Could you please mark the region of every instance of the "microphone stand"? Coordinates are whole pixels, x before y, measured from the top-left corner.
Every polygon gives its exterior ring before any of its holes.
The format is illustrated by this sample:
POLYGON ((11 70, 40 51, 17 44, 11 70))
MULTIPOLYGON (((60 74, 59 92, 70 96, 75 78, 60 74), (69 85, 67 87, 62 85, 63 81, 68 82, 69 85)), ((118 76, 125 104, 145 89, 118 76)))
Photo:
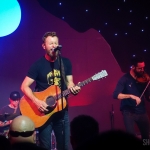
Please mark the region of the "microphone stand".
POLYGON ((111 128, 113 131, 114 127, 114 109, 112 104, 112 111, 110 111, 110 115, 111 123, 111 128))
POLYGON ((62 74, 62 68, 61 55, 60 48, 58 51, 58 60, 60 67, 60 71, 61 85, 61 94, 60 92, 61 96, 61 100, 62 108, 61 114, 62 112, 62 131, 63 145, 63 149, 62 150, 66 149, 65 148, 65 134, 64 130, 65 132, 64 126, 65 128, 65 121, 63 115, 63 107, 64 109, 63 102, 63 92, 64 82, 62 74))

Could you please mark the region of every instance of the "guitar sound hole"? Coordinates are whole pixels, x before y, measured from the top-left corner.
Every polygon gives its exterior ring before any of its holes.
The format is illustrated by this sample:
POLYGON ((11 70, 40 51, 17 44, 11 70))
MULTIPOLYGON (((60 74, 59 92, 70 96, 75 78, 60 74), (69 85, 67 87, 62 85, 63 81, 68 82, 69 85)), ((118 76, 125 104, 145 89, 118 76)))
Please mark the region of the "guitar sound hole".
POLYGON ((50 96, 48 98, 47 96, 46 102, 48 106, 47 107, 48 111, 43 112, 46 114, 48 114, 55 109, 56 103, 56 99, 55 101, 54 97, 50 96))
POLYGON ((54 97, 50 96, 48 98, 47 96, 46 102, 49 108, 50 107, 52 108, 55 107, 56 103, 56 99, 55 101, 54 97))

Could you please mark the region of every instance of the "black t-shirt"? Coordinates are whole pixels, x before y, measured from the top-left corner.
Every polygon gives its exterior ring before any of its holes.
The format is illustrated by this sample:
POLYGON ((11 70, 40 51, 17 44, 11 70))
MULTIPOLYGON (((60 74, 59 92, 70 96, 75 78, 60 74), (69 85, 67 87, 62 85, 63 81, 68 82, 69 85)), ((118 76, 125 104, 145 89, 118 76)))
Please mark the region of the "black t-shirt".
MULTIPOLYGON (((60 87, 58 88, 61 88, 61 77, 60 66, 57 59, 55 62, 50 62, 43 57, 42 57, 33 64, 30 68, 27 74, 27 76, 35 80, 36 84, 35 89, 35 91, 42 91, 46 89, 50 86, 52 85, 56 85, 60 87)), ((62 58, 63 63, 64 67, 64 71, 66 76, 68 75, 72 75, 72 66, 70 60, 66 58, 62 58)), ((63 86, 62 90, 65 90, 66 88, 66 86, 64 82, 63 83, 64 86, 63 86)))
MULTIPOLYGON (((34 63, 30 68, 27 74, 27 76, 35 80, 36 83, 35 88, 33 91, 36 92, 40 92, 46 90, 47 88, 51 88, 50 86, 54 85, 58 86, 60 91, 58 93, 57 89, 54 88, 47 90, 51 92, 45 95, 46 101, 46 103, 50 106, 52 102, 54 105, 55 101, 56 100, 48 100, 51 96, 56 98, 53 99, 60 100, 61 100, 61 88, 62 90, 63 91, 67 89, 67 87, 63 79, 61 81, 61 77, 60 64, 58 60, 58 59, 54 62, 50 62, 44 57, 42 57, 34 63), (59 94, 60 96, 60 97, 58 96, 59 94), (47 95, 47 99, 46 97, 47 95)), ((64 71, 65 77, 68 75, 72 75, 72 66, 70 60, 66 58, 62 57, 63 67, 64 65, 64 71)), ((64 109, 64 110, 68 110, 67 94, 66 96, 65 94, 66 102, 66 106, 64 109)), ((60 113, 59 112, 54 116, 59 116, 60 113)), ((59 111, 62 112, 63 114, 63 111, 59 111)))

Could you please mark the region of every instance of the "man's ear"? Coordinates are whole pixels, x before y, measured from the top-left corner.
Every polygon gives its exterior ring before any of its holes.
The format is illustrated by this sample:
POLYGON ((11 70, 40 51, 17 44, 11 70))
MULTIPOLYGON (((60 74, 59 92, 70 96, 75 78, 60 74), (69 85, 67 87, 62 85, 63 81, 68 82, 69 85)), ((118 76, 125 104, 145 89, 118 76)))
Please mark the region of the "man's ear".
POLYGON ((42 46, 44 50, 45 48, 45 44, 43 42, 42 46))
POLYGON ((135 66, 133 65, 130 67, 133 69, 135 69, 135 66))

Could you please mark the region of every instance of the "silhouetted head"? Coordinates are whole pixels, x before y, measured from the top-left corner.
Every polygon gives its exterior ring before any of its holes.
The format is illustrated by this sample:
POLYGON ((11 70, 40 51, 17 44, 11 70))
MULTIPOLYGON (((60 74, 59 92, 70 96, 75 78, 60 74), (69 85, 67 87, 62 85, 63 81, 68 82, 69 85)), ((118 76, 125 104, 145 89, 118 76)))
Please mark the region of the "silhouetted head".
POLYGON ((71 134, 70 138, 73 149, 74 149, 79 145, 83 143, 91 138, 92 138, 99 133, 99 125, 97 121, 92 117, 88 115, 80 115, 76 117, 71 121, 70 126, 70 130, 71 134))
POLYGON ((10 142, 5 136, 1 135, 0 136, 0 150, 9 150, 10 148, 11 147, 10 142))
POLYGON ((150 148, 146 146, 145 147, 143 141, 135 136, 131 134, 121 130, 107 130, 109 131, 105 131, 98 134, 100 135, 98 135, 84 143, 75 149, 76 150, 90 150, 95 149, 93 150, 106 149, 110 149, 108 148, 115 149, 120 149, 124 148, 128 149, 132 148, 138 150, 136 149, 140 150, 146 148, 150 148))
POLYGON ((16 117, 12 122, 10 125, 9 133, 8 136, 11 143, 12 144, 18 142, 28 142, 35 143, 36 138, 35 127, 34 123, 31 119, 26 116, 21 115, 21 116, 16 117))
POLYGON ((15 143, 11 146, 11 150, 47 150, 47 149, 39 146, 33 143, 27 142, 18 142, 20 143, 15 143))

